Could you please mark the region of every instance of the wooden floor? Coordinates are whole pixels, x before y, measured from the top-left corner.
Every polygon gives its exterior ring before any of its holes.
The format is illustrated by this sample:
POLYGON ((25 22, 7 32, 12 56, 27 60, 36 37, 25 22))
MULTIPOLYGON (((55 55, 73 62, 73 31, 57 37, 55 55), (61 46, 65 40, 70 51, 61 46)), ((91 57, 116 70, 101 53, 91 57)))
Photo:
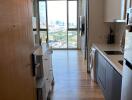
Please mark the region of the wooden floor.
POLYGON ((68 50, 55 50, 53 53, 53 64, 54 72, 55 84, 53 89, 53 93, 51 95, 51 100, 104 100, 103 96, 102 95, 101 91, 98 85, 92 81, 91 82, 90 77, 87 73, 86 69, 86 65, 84 65, 84 61, 81 55, 81 53, 80 51, 72 50, 66 51, 68 50))

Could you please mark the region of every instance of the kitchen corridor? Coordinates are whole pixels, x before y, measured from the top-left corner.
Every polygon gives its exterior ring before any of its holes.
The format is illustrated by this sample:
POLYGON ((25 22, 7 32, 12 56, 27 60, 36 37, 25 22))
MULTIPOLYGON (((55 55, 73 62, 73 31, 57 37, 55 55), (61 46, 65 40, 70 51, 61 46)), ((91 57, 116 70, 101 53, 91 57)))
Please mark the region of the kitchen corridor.
POLYGON ((104 98, 100 89, 99 86, 92 81, 91 82, 90 77, 87 73, 86 66, 84 63, 83 57, 81 56, 81 52, 78 50, 54 50, 53 53, 53 64, 54 76, 55 82, 53 90, 53 93, 51 93, 51 100, 104 100, 104 98))

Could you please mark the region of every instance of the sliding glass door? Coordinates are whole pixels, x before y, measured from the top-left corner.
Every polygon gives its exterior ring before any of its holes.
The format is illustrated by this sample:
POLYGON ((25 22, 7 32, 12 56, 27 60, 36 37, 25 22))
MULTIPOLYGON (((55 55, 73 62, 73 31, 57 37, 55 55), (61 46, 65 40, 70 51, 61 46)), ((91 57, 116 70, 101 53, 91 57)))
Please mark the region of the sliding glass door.
POLYGON ((47 12, 48 18, 48 31, 49 41, 49 45, 50 45, 54 48, 67 48, 67 12, 66 14, 67 10, 67 2, 62 0, 63 1, 48 1, 47 4, 47 10, 48 14, 47 12))
POLYGON ((67 35, 68 39, 68 48, 77 48, 77 34, 78 36, 77 31, 77 24, 78 26, 77 21, 77 1, 68 1, 67 4, 68 2, 67 7, 68 11, 67 12, 68 20, 67 21, 68 25, 67 29, 67 33, 68 37, 67 35))
POLYGON ((43 43, 44 42, 45 42, 47 37, 47 39, 49 44, 54 49, 77 49, 77 35, 78 37, 77 28, 78 23, 77 18, 77 0, 61 0, 63 1, 57 0, 49 0, 45 1, 39 1, 39 6, 40 24, 40 37, 43 43))
POLYGON ((42 43, 46 43, 46 41, 48 40, 48 36, 47 32, 48 34, 48 29, 47 24, 48 26, 47 19, 47 6, 46 1, 42 0, 40 0, 39 3, 38 7, 39 5, 39 28, 40 38, 42 43))

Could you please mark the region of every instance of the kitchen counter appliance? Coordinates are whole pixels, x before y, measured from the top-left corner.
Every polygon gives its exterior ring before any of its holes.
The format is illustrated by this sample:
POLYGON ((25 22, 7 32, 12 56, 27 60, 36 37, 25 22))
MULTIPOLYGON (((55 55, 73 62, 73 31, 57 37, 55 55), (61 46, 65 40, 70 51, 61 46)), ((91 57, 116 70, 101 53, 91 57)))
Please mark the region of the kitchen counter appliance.
POLYGON ((123 71, 122 78, 122 87, 121 100, 132 100, 132 94, 131 96, 132 90, 132 85, 131 87, 132 83, 132 32, 129 32, 129 30, 126 30, 125 42, 124 55, 123 71))

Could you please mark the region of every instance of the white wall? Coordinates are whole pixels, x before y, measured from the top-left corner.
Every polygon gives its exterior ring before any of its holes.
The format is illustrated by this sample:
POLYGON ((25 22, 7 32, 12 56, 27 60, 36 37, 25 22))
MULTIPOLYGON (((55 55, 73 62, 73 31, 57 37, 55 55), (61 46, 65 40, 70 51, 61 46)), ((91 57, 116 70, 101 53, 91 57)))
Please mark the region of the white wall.
POLYGON ((90 2, 89 7, 90 5, 89 10, 89 17, 90 15, 89 20, 89 46, 93 45, 91 44, 95 42, 96 43, 106 43, 106 39, 108 31, 109 25, 110 24, 104 23, 104 0, 89 0, 89 4, 90 2))
MULTIPOLYGON (((88 50, 89 48, 88 54, 90 54, 90 49, 93 43, 106 43, 107 39, 107 36, 109 28, 109 24, 105 23, 104 22, 104 0, 89 0, 89 31, 88 36, 89 34, 88 38, 89 36, 88 41, 88 50)), ((89 60, 89 55, 88 58, 89 60)))

